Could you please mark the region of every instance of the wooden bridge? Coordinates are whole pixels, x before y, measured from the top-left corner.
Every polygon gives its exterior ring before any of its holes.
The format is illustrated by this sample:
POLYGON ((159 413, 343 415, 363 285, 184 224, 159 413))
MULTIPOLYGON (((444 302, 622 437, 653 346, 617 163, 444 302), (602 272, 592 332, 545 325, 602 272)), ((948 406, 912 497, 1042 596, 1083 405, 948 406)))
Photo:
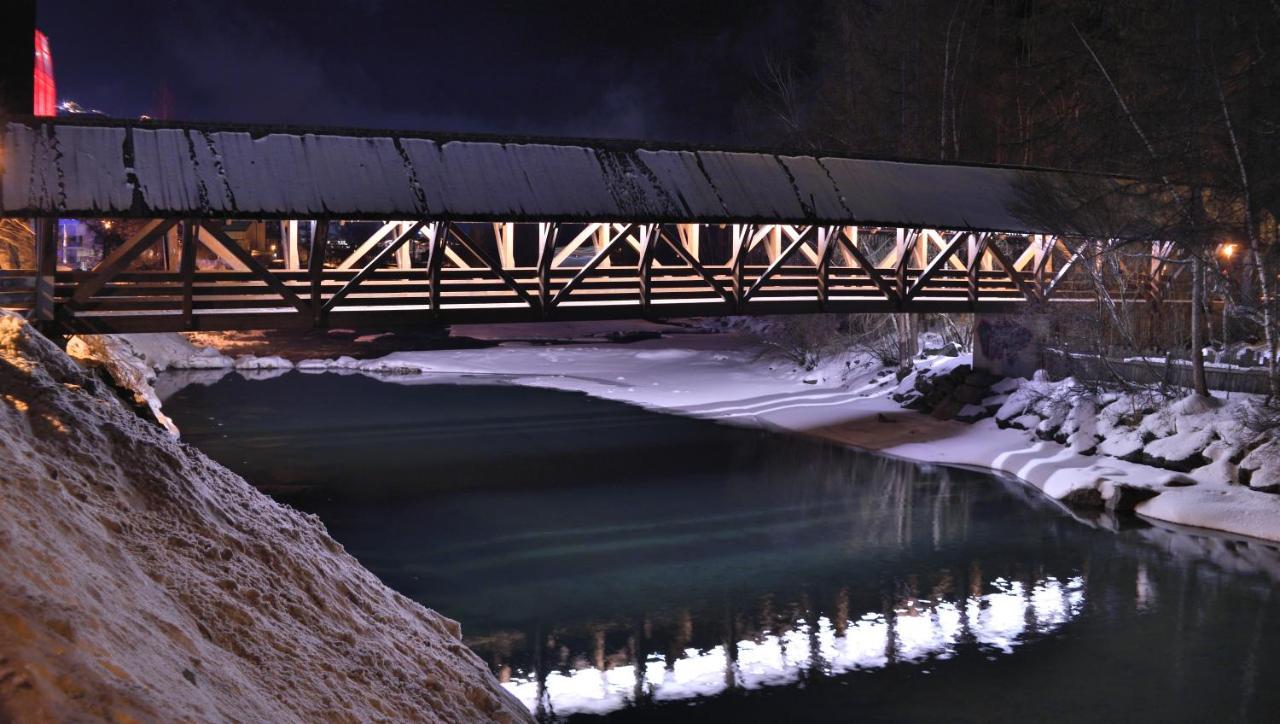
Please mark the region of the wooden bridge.
MULTIPOLYGON (((20 119, 2 128, 0 215, 29 225, 37 269, 0 271, 0 304, 25 308, 34 320, 76 333, 415 325, 424 323, 836 312, 1015 311, 1033 305, 1094 299, 1089 263, 1096 250, 1118 239, 1149 239, 1155 226, 1133 181, 1044 170, 591 141, 548 141, 364 131, 159 124, 102 120, 20 119)), ((1168 244, 1154 243, 1150 266, 1135 271, 1137 295, 1152 294, 1167 275, 1168 244)))

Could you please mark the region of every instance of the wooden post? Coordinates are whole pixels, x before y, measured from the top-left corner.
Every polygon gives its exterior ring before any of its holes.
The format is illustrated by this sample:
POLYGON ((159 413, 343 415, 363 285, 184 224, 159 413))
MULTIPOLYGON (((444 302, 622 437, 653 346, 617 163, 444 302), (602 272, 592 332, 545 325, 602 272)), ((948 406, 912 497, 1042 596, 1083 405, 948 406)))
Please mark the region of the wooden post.
POLYGON ((820 227, 818 231, 818 260, 816 268, 818 301, 820 310, 825 312, 827 308, 829 295, 829 273, 830 261, 833 249, 832 236, 839 233, 835 227, 820 227))
POLYGON ((194 220, 187 220, 181 226, 180 238, 181 242, 179 263, 182 288, 182 321, 184 329, 191 330, 194 326, 194 309, 193 298, 194 276, 196 265, 196 254, 198 247, 198 222, 194 220))
POLYGON ((284 253, 285 269, 291 271, 297 271, 301 269, 300 262, 299 246, 298 221, 295 219, 282 222, 282 233, 284 244, 284 253))
POLYGON ((35 233, 37 274, 35 282, 32 318, 43 330, 47 330, 55 319, 56 313, 55 304, 57 257, 57 219, 40 218, 33 221, 33 229, 35 233))
MULTIPOLYGON (((412 239, 399 247, 396 253, 396 265, 398 269, 405 270, 412 268, 412 239)), ((403 234, 409 229, 413 222, 401 222, 398 233, 403 234)))
POLYGON ((429 242, 428 265, 429 287, 429 302, 432 318, 437 320, 440 316, 441 294, 441 271, 448 243, 449 222, 445 221, 432 224, 429 242))
POLYGON ((323 218, 316 221, 311 240, 308 263, 308 271, 310 290, 310 296, 309 305, 312 311, 313 326, 318 327, 322 326, 324 319, 322 294, 323 290, 324 264, 327 251, 329 224, 328 218, 323 218))
POLYGON ((539 233, 538 279, 539 305, 544 317, 550 312, 550 273, 555 256, 555 250, 559 229, 559 223, 541 223, 538 225, 539 233))
POLYGON ((639 279, 639 289, 641 302, 642 316, 648 319, 651 301, 651 273, 654 256, 657 245, 657 238, 661 228, 659 224, 645 225, 639 229, 640 247, 640 255, 638 263, 639 279))

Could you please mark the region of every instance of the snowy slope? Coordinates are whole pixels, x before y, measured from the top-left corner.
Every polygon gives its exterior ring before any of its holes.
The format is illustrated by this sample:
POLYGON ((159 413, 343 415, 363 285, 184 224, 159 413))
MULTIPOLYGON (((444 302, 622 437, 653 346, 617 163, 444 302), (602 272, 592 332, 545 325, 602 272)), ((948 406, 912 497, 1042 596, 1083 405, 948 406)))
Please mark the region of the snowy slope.
POLYGON ((278 504, 220 465, 127 410, 90 375, 14 315, 0 314, 0 721, 325 721, 343 720, 528 721, 528 715, 460 641, 458 625, 388 589, 331 539, 317 519, 278 504))

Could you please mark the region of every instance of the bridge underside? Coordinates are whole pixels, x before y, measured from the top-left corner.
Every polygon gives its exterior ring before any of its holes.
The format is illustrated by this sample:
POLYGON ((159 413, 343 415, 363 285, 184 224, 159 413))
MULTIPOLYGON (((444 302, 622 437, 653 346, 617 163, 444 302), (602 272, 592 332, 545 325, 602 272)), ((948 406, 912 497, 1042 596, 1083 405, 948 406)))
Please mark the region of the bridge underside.
MULTIPOLYGON (((1087 261, 1100 242, 1062 237, 906 228, 772 224, 463 222, 410 220, 346 223, 324 220, 234 222, 167 218, 127 222, 38 219, 33 223, 39 269, 34 271, 31 318, 66 332, 93 333, 345 327, 399 327, 444 323, 647 318, 741 314, 940 312, 1013 312, 1043 303, 1077 303, 1095 299, 1087 261), (94 237, 115 235, 91 270, 72 270, 65 250, 69 224, 94 237)), ((1164 274, 1162 261, 1136 273, 1141 282, 1126 287, 1147 296, 1164 274)))

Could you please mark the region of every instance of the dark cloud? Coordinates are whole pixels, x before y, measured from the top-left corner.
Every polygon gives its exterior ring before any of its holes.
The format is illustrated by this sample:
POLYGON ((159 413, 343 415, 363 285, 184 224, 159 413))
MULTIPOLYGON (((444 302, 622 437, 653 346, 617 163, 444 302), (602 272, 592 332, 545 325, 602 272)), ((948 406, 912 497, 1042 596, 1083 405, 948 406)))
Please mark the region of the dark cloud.
POLYGON ((305 3, 300 0, 160 0, 104 3, 100 0, 42 0, 39 23, 52 37, 60 95, 120 116, 154 113, 167 105, 177 118, 250 122, 402 127, 517 133, 726 140, 732 135, 735 104, 755 87, 755 68, 767 50, 784 55, 802 50, 814 0, 789 3, 713 0, 584 1, 338 0, 305 3))

